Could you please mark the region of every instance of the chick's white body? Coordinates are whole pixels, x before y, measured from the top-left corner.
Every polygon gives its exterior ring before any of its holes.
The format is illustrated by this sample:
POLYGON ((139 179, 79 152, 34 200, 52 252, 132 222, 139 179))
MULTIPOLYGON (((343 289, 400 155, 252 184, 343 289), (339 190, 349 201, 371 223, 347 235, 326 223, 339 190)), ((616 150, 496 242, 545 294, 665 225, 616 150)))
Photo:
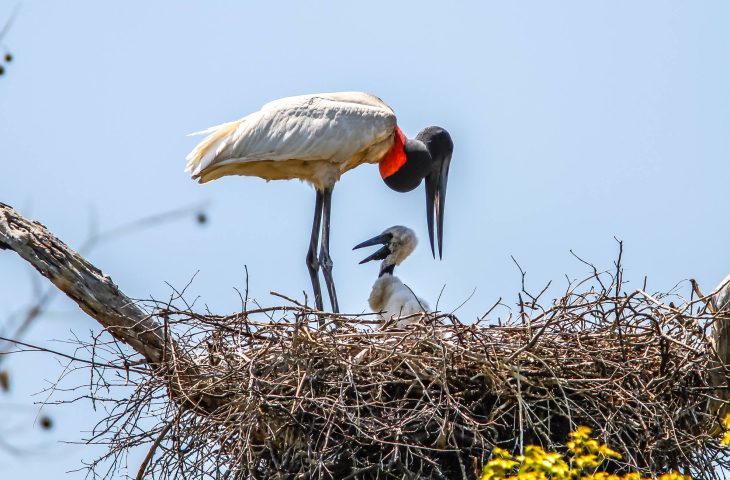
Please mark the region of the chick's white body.
POLYGON ((416 296, 409 287, 402 282, 398 277, 389 274, 385 274, 377 279, 373 286, 368 300, 370 308, 375 312, 380 312, 380 317, 385 321, 396 320, 396 327, 403 328, 410 324, 417 322, 420 318, 416 314, 429 312, 429 306, 426 301, 416 296))
POLYGON ((400 265, 413 251, 417 244, 417 238, 413 230, 403 226, 395 226, 385 230, 381 235, 389 239, 385 247, 389 254, 383 259, 380 269, 381 273, 373 285, 368 302, 373 311, 380 314, 381 319, 386 322, 396 319, 396 327, 402 328, 410 324, 418 322, 421 317, 415 314, 429 312, 429 307, 426 301, 415 295, 412 290, 397 277, 391 273, 396 265, 400 265))

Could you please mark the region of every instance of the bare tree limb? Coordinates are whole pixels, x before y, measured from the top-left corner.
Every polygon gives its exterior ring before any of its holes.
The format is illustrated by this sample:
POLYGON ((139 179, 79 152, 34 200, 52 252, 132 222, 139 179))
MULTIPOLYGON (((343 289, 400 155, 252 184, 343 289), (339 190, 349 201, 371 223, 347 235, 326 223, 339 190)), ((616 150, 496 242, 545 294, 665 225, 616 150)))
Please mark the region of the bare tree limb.
POLYGON ((20 4, 17 4, 13 9, 8 19, 2 29, 0 29, 0 43, 6 35, 10 29, 14 22, 20 7, 20 4))
MULTIPOLYGON (((199 203, 146 216, 110 229, 100 232, 93 229, 89 236, 78 249, 78 254, 85 256, 96 247, 106 242, 117 239, 123 236, 139 232, 159 225, 163 223, 179 220, 181 217, 188 216, 197 211, 199 216, 207 203, 199 203)), ((38 294, 38 298, 23 315, 23 319, 13 332, 2 335, 10 338, 14 341, 22 340, 23 335, 35 321, 42 317, 46 310, 60 292, 52 286, 48 286, 44 292, 38 294)), ((5 346, 0 343, 0 364, 3 360, 3 356, 12 346, 12 342, 7 342, 5 346)))
POLYGON ((214 379, 203 379, 196 364, 184 350, 180 349, 164 325, 145 313, 134 301, 121 292, 108 276, 67 246, 39 222, 28 220, 10 206, 0 203, 0 249, 13 250, 64 293, 78 304, 80 308, 103 326, 113 337, 127 344, 147 361, 166 382, 171 397, 187 407, 208 412, 215 410, 227 400, 200 387, 207 384, 214 379))
POLYGON ((146 315, 130 298, 123 294, 110 278, 71 249, 52 234, 40 223, 27 220, 10 206, 0 203, 0 247, 13 250, 74 301, 88 314, 102 325, 116 338, 129 345, 149 362, 155 364, 161 363, 165 355, 165 341, 161 325, 146 315))

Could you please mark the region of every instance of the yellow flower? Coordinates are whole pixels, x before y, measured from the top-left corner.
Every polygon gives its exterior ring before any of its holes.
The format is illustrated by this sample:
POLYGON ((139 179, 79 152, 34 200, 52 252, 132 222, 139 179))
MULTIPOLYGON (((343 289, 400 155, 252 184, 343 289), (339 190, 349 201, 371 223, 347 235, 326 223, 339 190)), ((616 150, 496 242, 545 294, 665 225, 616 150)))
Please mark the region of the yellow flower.
POLYGON ((625 476, 624 474, 623 480, 641 480, 641 475, 638 473, 635 472, 631 473, 627 473, 625 476))
POLYGON ((574 458, 573 462, 577 465, 578 468, 583 469, 590 468, 594 468, 598 467, 601 462, 598 456, 592 454, 589 454, 574 458))
POLYGON ((727 413, 723 420, 723 425, 726 430, 730 430, 730 412, 728 415, 727 413))
POLYGON ((492 452, 493 455, 499 458, 510 459, 512 458, 512 456, 507 450, 497 447, 495 447, 492 452))
MULTIPOLYGON (((596 472, 596 473, 583 476, 580 480, 626 480, 614 474, 610 474, 606 472, 596 472)), ((635 479, 638 480, 640 479, 635 479)))
POLYGON ((576 430, 570 433, 570 437, 576 441, 581 442, 588 440, 592 431, 589 427, 583 426, 579 426, 576 430))
POLYGON ((518 462, 510 459, 497 458, 489 461, 487 466, 493 469, 509 470, 513 468, 518 465, 518 462))
POLYGON ((619 453, 613 450, 603 443, 598 449, 598 453, 602 455, 606 458, 610 458, 621 459, 622 457, 619 453))
POLYGON ((691 477, 687 475, 683 475, 676 472, 670 472, 672 473, 663 474, 658 477, 657 476, 657 480, 691 480, 691 477))
MULTIPOLYGON (((480 480, 692 480, 689 476, 673 472, 654 477, 643 477, 638 473, 628 473, 623 476, 600 471, 595 471, 606 458, 620 459, 621 455, 607 446, 592 438, 590 427, 578 427, 570 436, 570 440, 565 444, 571 453, 566 460, 561 453, 547 452, 539 446, 531 445, 525 447, 523 455, 513 457, 508 451, 498 448, 493 449, 492 458, 485 466, 480 480), (586 469, 593 473, 583 473, 586 469)), ((725 419, 724 424, 730 425, 730 415, 725 419)), ((730 444, 730 431, 726 436, 730 444)))
POLYGON ((726 431, 720 443, 725 446, 730 445, 730 413, 724 417, 724 418, 722 422, 723 426, 726 431))

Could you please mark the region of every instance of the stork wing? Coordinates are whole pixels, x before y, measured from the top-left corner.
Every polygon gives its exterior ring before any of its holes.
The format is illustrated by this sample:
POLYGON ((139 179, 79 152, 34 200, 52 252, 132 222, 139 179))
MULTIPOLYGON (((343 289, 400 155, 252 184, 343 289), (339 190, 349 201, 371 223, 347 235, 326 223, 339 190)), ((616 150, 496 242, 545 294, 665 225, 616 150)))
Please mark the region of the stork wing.
POLYGON ((723 311, 730 313, 730 274, 713 290, 711 301, 716 312, 723 311))
POLYGON ((202 177, 207 169, 224 165, 264 160, 322 160, 343 161, 377 143, 385 141, 393 134, 396 124, 396 118, 391 108, 375 96, 358 92, 341 92, 290 97, 268 103, 259 110, 239 120, 210 128, 200 133, 209 134, 187 157, 186 171, 191 173, 194 178, 202 177))

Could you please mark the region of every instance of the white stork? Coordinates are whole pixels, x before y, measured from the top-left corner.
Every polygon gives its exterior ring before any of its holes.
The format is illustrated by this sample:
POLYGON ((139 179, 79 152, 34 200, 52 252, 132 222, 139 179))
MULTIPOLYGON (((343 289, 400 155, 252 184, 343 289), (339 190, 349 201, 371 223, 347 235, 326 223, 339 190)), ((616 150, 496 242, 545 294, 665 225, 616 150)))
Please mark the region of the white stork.
POLYGON ((360 264, 373 260, 382 260, 379 277, 373 285, 368 301, 373 312, 380 312, 380 317, 384 321, 396 320, 396 327, 403 328, 419 320, 414 316, 419 313, 425 313, 429 311, 429 306, 424 300, 416 296, 410 288, 394 275, 394 268, 409 256, 417 245, 417 237, 411 229, 403 226, 395 226, 385 230, 382 234, 357 245, 354 249, 381 244, 385 245, 380 249, 360 262, 360 264))
POLYGON ((718 284, 710 295, 712 305, 716 313, 717 312, 725 312, 730 313, 730 274, 723 281, 718 284))
POLYGON ((332 274, 332 262, 329 253, 330 213, 333 187, 343 173, 364 163, 379 163, 381 177, 390 188, 400 192, 414 190, 425 177, 428 227, 432 250, 435 257, 433 225, 436 216, 439 258, 442 254, 444 208, 449 166, 454 145, 447 131, 439 127, 427 127, 413 139, 408 139, 398 127, 394 111, 378 97, 360 92, 341 92, 295 96, 270 102, 257 111, 239 120, 212 127, 200 133, 208 135, 186 158, 188 162, 185 170, 201 183, 229 175, 257 176, 266 180, 299 179, 310 183, 316 190, 316 202, 310 244, 306 259, 313 287, 316 306, 321 311, 323 307, 318 271, 321 265, 333 312, 339 311, 332 274), (318 258, 316 250, 321 236, 321 248, 318 258))

